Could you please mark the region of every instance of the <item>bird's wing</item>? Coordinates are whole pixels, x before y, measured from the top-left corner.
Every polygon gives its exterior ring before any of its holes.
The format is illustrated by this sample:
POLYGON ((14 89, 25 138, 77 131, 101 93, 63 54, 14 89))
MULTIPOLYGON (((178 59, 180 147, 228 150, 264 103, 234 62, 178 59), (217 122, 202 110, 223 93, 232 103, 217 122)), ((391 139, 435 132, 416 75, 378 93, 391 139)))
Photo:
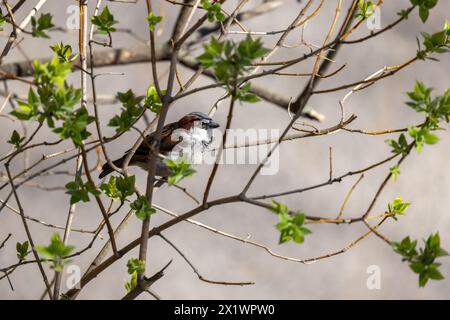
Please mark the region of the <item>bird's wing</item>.
MULTIPOLYGON (((163 154, 168 154, 179 141, 173 141, 171 138, 172 133, 177 127, 177 123, 175 122, 166 125, 163 129, 161 134, 161 138, 160 153, 163 154)), ((147 136, 138 148, 133 156, 133 157, 137 157, 141 159, 144 157, 148 157, 150 153, 150 147, 154 140, 157 132, 152 132, 147 136)), ((126 155, 132 150, 130 149, 125 152, 126 155)))

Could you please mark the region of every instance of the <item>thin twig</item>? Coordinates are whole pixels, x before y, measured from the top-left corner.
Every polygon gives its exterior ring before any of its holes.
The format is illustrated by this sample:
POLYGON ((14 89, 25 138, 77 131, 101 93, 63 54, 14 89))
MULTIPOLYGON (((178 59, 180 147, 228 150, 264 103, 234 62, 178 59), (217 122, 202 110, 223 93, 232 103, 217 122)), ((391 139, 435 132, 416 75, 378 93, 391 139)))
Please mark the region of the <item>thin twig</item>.
POLYGON ((255 283, 253 282, 233 282, 221 281, 211 280, 204 277, 200 274, 198 270, 186 256, 181 250, 164 236, 160 233, 159 236, 160 237, 167 243, 183 258, 200 280, 206 282, 206 283, 222 285, 230 285, 237 286, 252 285, 255 283))

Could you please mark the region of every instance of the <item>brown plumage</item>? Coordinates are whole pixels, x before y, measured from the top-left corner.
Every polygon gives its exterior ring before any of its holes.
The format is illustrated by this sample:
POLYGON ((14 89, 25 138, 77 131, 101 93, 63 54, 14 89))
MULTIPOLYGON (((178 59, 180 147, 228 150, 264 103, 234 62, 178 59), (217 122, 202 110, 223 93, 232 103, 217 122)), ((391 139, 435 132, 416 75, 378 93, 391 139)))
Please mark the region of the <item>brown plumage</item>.
MULTIPOLYGON (((192 112, 183 117, 179 121, 168 124, 162 129, 160 148, 159 153, 163 155, 168 155, 181 140, 172 141, 172 134, 175 130, 180 129, 190 130, 196 123, 200 124, 206 130, 219 127, 219 125, 206 115, 200 112, 192 112)), ((131 166, 138 166, 147 171, 152 155, 150 149, 156 135, 155 131, 145 137, 145 139, 138 148, 135 153, 131 158, 129 164, 131 166)), ((159 156, 156 162, 156 175, 160 177, 168 177, 171 173, 169 168, 167 167, 162 159, 159 156)), ((100 179, 115 171, 108 163, 105 163, 99 176, 100 179)), ((120 168, 122 168, 124 162, 131 149, 126 151, 122 157, 113 161, 114 165, 120 168)))

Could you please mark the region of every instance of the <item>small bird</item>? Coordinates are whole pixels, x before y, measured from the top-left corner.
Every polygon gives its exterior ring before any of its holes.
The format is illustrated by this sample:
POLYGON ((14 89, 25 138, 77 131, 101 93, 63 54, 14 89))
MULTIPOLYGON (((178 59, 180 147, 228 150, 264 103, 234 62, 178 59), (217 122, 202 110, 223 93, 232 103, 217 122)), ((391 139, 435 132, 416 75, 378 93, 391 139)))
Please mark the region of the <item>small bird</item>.
MULTIPOLYGON (((196 132, 195 136, 191 134, 191 139, 187 139, 189 144, 200 143, 206 148, 212 141, 212 129, 221 126, 205 114, 201 112, 193 112, 182 117, 179 121, 168 124, 163 127, 160 146, 159 153, 166 156, 173 152, 175 147, 183 141, 183 134, 180 135, 180 132, 196 132), (202 139, 197 142, 196 139, 202 139), (195 138, 200 136, 202 138, 195 138)), ((140 145, 130 160, 129 166, 138 166, 147 171, 153 155, 150 148, 155 138, 155 131, 145 137, 144 141, 140 145)), ((158 156, 156 163, 156 176, 166 178, 171 175, 171 171, 167 166, 161 156, 158 156)), ((100 179, 106 176, 114 171, 112 167, 106 162, 102 167, 102 171, 99 176, 100 179)), ((126 151, 122 157, 113 161, 114 166, 121 168, 128 154, 132 149, 126 151)))

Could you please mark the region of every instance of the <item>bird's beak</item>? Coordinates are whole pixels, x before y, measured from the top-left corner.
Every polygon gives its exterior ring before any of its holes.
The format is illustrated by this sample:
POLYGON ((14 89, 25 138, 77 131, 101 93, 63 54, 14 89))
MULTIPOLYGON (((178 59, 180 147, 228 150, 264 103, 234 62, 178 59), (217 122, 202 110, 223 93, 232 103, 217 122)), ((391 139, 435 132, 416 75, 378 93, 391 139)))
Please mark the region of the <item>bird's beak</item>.
POLYGON ((208 124, 209 127, 212 128, 217 128, 221 126, 216 122, 215 122, 212 120, 210 120, 210 122, 208 124))

